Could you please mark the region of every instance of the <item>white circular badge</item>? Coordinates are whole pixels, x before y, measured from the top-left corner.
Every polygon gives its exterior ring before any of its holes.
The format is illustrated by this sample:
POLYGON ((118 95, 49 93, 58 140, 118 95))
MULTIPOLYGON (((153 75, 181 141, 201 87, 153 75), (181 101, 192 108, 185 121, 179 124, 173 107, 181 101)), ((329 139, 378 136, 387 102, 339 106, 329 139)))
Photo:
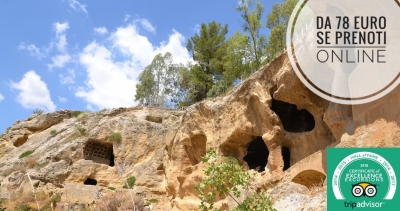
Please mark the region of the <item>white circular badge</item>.
POLYGON ((323 0, 300 0, 293 12, 289 21, 286 37, 289 59, 294 70, 302 82, 312 91, 324 99, 341 104, 359 104, 371 102, 385 95, 394 89, 400 82, 400 3, 396 0, 337 0, 333 1, 323 0))

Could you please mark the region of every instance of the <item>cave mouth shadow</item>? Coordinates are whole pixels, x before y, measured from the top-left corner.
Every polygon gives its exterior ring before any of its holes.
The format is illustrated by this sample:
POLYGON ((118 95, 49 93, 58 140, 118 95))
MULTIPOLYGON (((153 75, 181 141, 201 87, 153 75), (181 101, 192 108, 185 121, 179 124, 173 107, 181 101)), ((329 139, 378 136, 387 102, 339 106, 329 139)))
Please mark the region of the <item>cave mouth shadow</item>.
POLYGON ((297 106, 296 105, 281 101, 273 99, 272 97, 272 103, 271 110, 275 112, 278 116, 282 123, 284 130, 296 133, 312 131, 314 129, 315 125, 315 121, 314 117, 310 112, 305 109, 297 110, 297 106))
POLYGON ((93 186, 97 185, 97 180, 89 178, 88 178, 84 181, 84 185, 95 185, 93 186))
POLYGON ((257 172, 261 172, 265 171, 265 168, 268 162, 269 151, 262 137, 256 137, 248 144, 247 149, 247 153, 244 157, 243 160, 247 162, 249 169, 253 169, 259 171, 257 172))
POLYGON ((284 171, 290 168, 291 164, 290 156, 290 152, 289 148, 282 146, 282 147, 281 151, 284 164, 283 168, 283 172, 284 171))

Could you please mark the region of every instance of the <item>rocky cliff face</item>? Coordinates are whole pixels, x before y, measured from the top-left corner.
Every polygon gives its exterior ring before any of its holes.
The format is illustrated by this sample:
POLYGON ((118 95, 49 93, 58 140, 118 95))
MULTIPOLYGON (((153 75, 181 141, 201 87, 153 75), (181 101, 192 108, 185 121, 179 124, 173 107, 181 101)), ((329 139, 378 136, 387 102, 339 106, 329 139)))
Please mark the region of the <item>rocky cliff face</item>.
MULTIPOLYGON (((22 196, 31 194, 32 188, 27 176, 29 174, 36 191, 48 197, 61 196, 57 209, 76 209, 83 207, 107 210, 105 202, 113 197, 130 202, 129 193, 122 187, 126 178, 133 176, 137 179, 132 192, 134 201, 143 210, 197 210, 199 202, 198 196, 194 188, 202 180, 204 165, 200 158, 212 147, 223 155, 236 157, 242 165, 250 171, 253 178, 252 189, 269 191, 275 207, 279 210, 325 210, 325 200, 324 181, 326 176, 325 149, 329 146, 351 147, 366 146, 398 146, 400 141, 399 123, 400 113, 395 107, 399 101, 399 89, 382 99, 366 105, 346 106, 329 103, 309 91, 298 79, 292 69, 285 53, 262 68, 223 97, 203 101, 189 107, 184 111, 163 110, 138 107, 104 110, 97 113, 82 113, 66 110, 48 114, 35 114, 24 121, 18 121, 4 132, 0 140, 0 198, 5 198, 8 206, 14 206, 22 196)), ((228 209, 234 206, 233 202, 226 199, 217 203, 228 209)), ((27 199, 25 203, 33 203, 27 199)))

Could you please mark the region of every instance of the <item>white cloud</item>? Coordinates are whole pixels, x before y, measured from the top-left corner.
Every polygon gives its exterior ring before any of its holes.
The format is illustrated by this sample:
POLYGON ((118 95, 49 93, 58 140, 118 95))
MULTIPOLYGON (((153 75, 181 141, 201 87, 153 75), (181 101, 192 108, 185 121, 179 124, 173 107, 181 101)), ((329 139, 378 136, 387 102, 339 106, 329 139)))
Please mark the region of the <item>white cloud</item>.
POLYGON ((37 75, 35 71, 32 70, 24 74, 23 78, 20 82, 16 83, 12 82, 11 87, 15 89, 20 90, 17 100, 24 108, 31 109, 37 109, 35 108, 43 109, 49 111, 54 111, 56 108, 55 104, 52 101, 50 97, 50 93, 45 82, 42 81, 39 75, 37 75))
POLYGON ((129 20, 130 19, 130 15, 129 14, 125 14, 124 21, 125 22, 129 20))
POLYGON ((145 30, 149 31, 150 32, 155 33, 156 31, 156 30, 150 22, 146 19, 136 19, 134 22, 136 23, 137 22, 141 24, 145 30))
POLYGON ((60 83, 63 84, 71 84, 75 83, 75 73, 74 69, 68 69, 68 73, 64 75, 63 74, 59 74, 60 79, 60 83))
POLYGON ((86 9, 87 5, 79 3, 77 0, 68 0, 69 6, 75 10, 76 11, 80 11, 78 10, 82 11, 87 14, 88 13, 86 9))
POLYGON ((109 36, 108 40, 112 41, 112 46, 106 46, 93 42, 85 47, 83 51, 79 56, 80 62, 86 70, 87 74, 87 79, 84 87, 79 88, 75 95, 83 99, 88 103, 88 107, 96 106, 100 109, 104 108, 121 107, 127 107, 135 105, 134 98, 136 91, 137 78, 145 66, 149 65, 156 54, 161 53, 171 52, 175 62, 180 62, 186 64, 186 62, 191 60, 188 52, 185 46, 185 38, 178 32, 173 30, 169 38, 168 42, 162 42, 159 46, 155 46, 144 36, 139 34, 135 24, 131 24, 124 27, 117 28, 117 30, 109 36), (122 52, 123 57, 119 56, 122 52))
POLYGON ((66 36, 65 32, 66 34, 67 29, 69 29, 69 24, 68 22, 62 23, 57 22, 54 24, 54 28, 56 32, 56 37, 57 41, 56 46, 59 52, 65 52, 66 50, 67 45, 66 36))
POLYGON ((61 23, 57 22, 53 24, 55 30, 57 35, 58 35, 65 32, 68 28, 69 30, 69 23, 67 22, 61 23))
POLYGON ((129 61, 123 63, 119 63, 112 60, 112 55, 111 51, 95 42, 93 42, 84 48, 80 56, 80 62, 85 67, 88 74, 88 79, 86 83, 86 88, 82 87, 75 93, 76 96, 82 98, 90 104, 96 105, 99 109, 104 108, 121 107, 119 106, 128 107, 134 104, 133 99, 135 91, 136 79, 138 71, 134 69, 129 61))
POLYGON ((60 68, 64 67, 65 65, 66 64, 70 62, 71 60, 71 56, 69 54, 65 54, 63 55, 59 55, 52 57, 52 62, 53 62, 52 64, 48 64, 48 68, 51 69, 55 67, 60 68))
POLYGON ((180 63, 185 64, 190 61, 192 61, 188 52, 184 44, 185 42, 185 37, 181 34, 175 30, 173 30, 173 32, 169 37, 168 43, 162 42, 160 46, 156 49, 156 53, 160 53, 165 54, 163 53, 169 52, 173 55, 173 59, 175 63, 180 63))
POLYGON ((66 37, 66 32, 69 28, 69 23, 67 22, 61 23, 57 22, 53 24, 54 29, 56 33, 56 41, 51 43, 50 46, 54 46, 55 45, 57 49, 60 54, 56 55, 51 58, 52 60, 52 64, 48 64, 48 68, 51 69, 55 67, 57 68, 61 68, 63 67, 72 60, 71 56, 68 54, 67 49, 67 45, 68 45, 66 37))
POLYGON ((102 35, 109 33, 108 32, 107 28, 103 27, 97 27, 99 28, 95 28, 93 29, 95 33, 102 35))
POLYGON ((200 33, 201 26, 198 24, 197 23, 193 29, 193 32, 196 33, 200 33))
POLYGON ((68 99, 63 97, 58 96, 59 101, 60 103, 64 103, 68 102, 68 99))
POLYGON ((4 100, 4 96, 0 93, 0 101, 4 100))
POLYGON ((30 55, 33 56, 37 57, 39 60, 46 57, 44 53, 43 54, 42 50, 37 47, 34 44, 30 44, 28 45, 23 42, 19 45, 18 49, 22 50, 26 50, 29 51, 30 55))

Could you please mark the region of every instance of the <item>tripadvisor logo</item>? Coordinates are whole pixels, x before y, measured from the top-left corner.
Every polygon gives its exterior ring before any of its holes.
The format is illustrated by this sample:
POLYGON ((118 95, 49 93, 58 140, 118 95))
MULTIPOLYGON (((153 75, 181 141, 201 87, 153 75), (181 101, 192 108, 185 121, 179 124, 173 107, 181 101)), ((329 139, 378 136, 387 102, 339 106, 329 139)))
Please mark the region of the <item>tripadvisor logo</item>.
POLYGON ((393 200, 396 190, 396 177, 394 169, 387 159, 376 153, 364 151, 349 154, 343 159, 336 163, 330 182, 330 186, 328 196, 333 192, 333 197, 328 197, 328 209, 329 207, 329 199, 335 198, 335 209, 344 208, 353 209, 368 208, 381 208, 384 210, 388 210, 385 206, 387 202, 393 200))

